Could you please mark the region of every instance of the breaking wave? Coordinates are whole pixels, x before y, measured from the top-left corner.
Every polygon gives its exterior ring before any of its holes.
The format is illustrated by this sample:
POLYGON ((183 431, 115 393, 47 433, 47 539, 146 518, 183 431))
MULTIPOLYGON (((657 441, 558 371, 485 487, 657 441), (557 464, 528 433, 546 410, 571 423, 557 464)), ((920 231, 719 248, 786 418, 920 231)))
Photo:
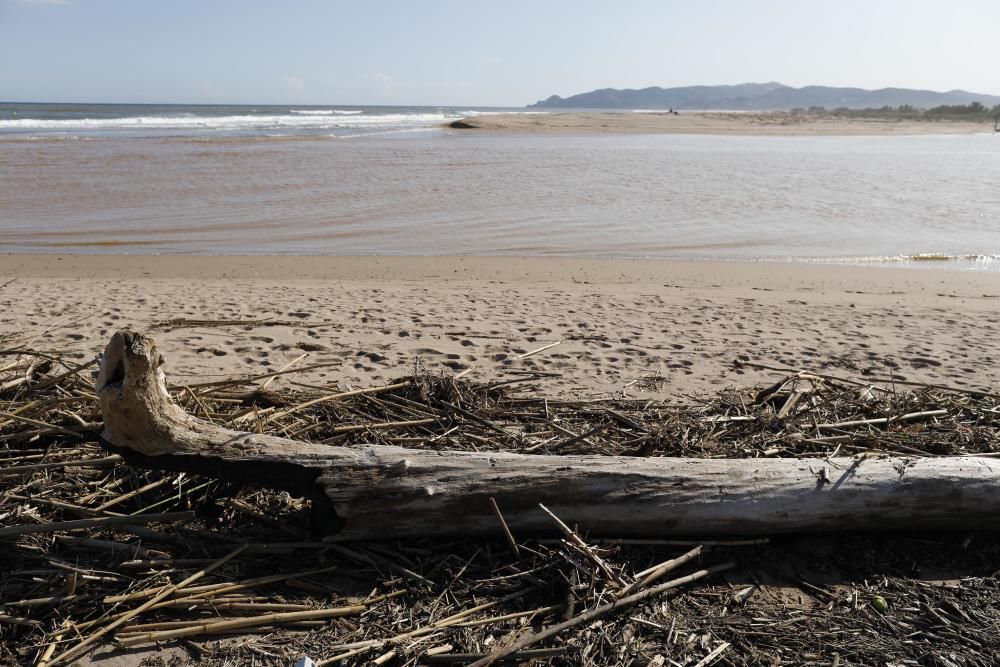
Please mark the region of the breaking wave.
POLYGON ((363 110, 324 109, 315 110, 313 109, 291 109, 290 113, 294 114, 311 115, 358 115, 363 113, 363 110))
POLYGON ((1000 254, 952 253, 918 253, 914 254, 884 255, 873 256, 787 257, 788 261, 814 263, 862 265, 936 266, 941 265, 950 265, 956 268, 963 268, 996 271, 1000 271, 1000 254))
POLYGON ((212 130, 267 130, 277 128, 313 128, 320 129, 425 126, 443 122, 455 114, 437 113, 407 113, 372 115, 353 114, 349 115, 318 114, 204 116, 181 115, 167 116, 144 116, 113 118, 55 119, 0 119, 0 130, 52 130, 69 132, 80 131, 137 129, 156 130, 189 129, 212 130))

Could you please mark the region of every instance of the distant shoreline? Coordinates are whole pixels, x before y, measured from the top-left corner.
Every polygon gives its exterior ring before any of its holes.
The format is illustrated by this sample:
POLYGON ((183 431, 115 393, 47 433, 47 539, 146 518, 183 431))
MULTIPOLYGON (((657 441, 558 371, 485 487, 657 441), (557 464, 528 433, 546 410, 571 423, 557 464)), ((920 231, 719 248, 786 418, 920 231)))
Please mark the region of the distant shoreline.
POLYGON ((867 136, 966 134, 994 133, 993 121, 942 120, 925 120, 893 116, 883 118, 865 117, 845 117, 832 114, 797 114, 789 112, 682 112, 675 114, 667 112, 580 111, 576 112, 548 112, 524 114, 488 114, 466 117, 449 123, 445 127, 457 130, 481 130, 497 132, 570 134, 574 133, 691 134, 749 136, 867 136))

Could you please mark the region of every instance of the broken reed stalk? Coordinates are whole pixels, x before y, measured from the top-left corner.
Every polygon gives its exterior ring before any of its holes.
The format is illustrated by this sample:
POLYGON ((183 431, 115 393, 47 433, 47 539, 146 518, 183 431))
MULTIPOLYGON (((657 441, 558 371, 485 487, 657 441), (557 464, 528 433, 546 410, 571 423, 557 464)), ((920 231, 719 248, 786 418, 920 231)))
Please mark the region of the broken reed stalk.
MULTIPOLYGON (((221 583, 187 588, 183 601, 192 601, 204 598, 271 584, 294 578, 303 578, 336 570, 339 566, 327 566, 327 567, 302 570, 286 573, 262 576, 236 582, 221 583)), ((126 601, 146 598, 157 594, 160 589, 145 589, 145 590, 117 596, 108 597, 104 599, 104 604, 115 604, 126 601)), ((248 545, 244 546, 249 550, 248 545)))
POLYGON ((521 590, 498 599, 471 607, 424 626, 384 639, 369 640, 341 645, 334 649, 345 651, 317 662, 315 667, 326 667, 346 659, 369 652, 374 649, 395 643, 424 636, 441 629, 455 625, 472 615, 524 596, 529 591, 521 590))
MULTIPOLYGON (((302 577, 339 569, 335 567, 328 567, 314 570, 262 577, 238 584, 220 584, 186 589, 193 595, 184 595, 174 598, 160 601, 147 608, 146 611, 170 608, 196 608, 200 606, 211 608, 230 608, 239 602, 225 602, 227 595, 235 592, 284 581, 297 580, 302 577)), ((407 591, 401 590, 367 598, 362 602, 366 607, 382 601, 399 597, 407 591)), ((74 624, 77 629, 85 629, 99 622, 89 621, 74 624)), ((120 614, 109 616, 99 621, 118 620, 129 613, 125 612, 120 614)), ((109 603, 105 598, 104 603, 109 603)))
POLYGON ((637 581, 627 587, 619 593, 619 597, 624 597, 630 594, 645 588, 666 574, 674 570, 699 556, 704 546, 700 545, 676 558, 664 562, 658 565, 636 574, 637 581))
MULTIPOLYGON (((285 372, 309 356, 309 352, 306 352, 286 364, 277 371, 279 372, 285 372)), ((258 388, 257 391, 264 391, 276 380, 278 376, 272 376, 264 381, 258 388)))
POLYGON ((326 619, 361 614, 368 608, 363 605, 295 612, 273 613, 233 620, 207 623, 158 632, 152 632, 120 640, 120 644, 127 647, 145 643, 156 642, 171 639, 223 632, 232 630, 252 628, 257 626, 286 623, 309 620, 326 619))
POLYGON ((63 621, 60 629, 46 646, 34 667, 49 667, 51 664, 51 659, 58 645, 61 641, 64 635, 71 629, 72 625, 71 621, 67 619, 63 621))
POLYGON ((501 511, 494 498, 490 497, 490 501, 498 520, 500 523, 505 537, 514 554, 515 557, 520 557, 520 551, 516 542, 503 516, 501 511))
POLYGON ((304 402, 280 412, 274 413, 269 415, 266 421, 269 423, 311 407, 321 404, 361 395, 381 393, 404 388, 410 385, 409 381, 406 381, 388 385, 387 386, 341 392, 320 397, 304 402))
POLYGON ((905 422, 929 418, 947 416, 949 410, 930 410, 889 417, 848 421, 836 423, 824 423, 818 424, 814 427, 819 430, 834 430, 859 426, 882 425, 887 425, 901 422, 905 422))
POLYGON ((582 551, 586 557, 590 559, 612 583, 622 588, 626 585, 619 575, 613 571, 607 563, 594 551, 592 547, 582 540, 577 533, 568 526, 552 512, 547 508, 543 504, 539 503, 539 507, 544 512, 549 515, 566 537, 582 551))
MULTIPOLYGON (((728 649, 730 645, 728 642, 724 642, 712 651, 701 660, 694 664, 693 667, 706 667, 716 660, 724 652, 728 649)), ((833 666, 836 667, 836 661, 833 666)))
POLYGON ((533 355, 560 345, 563 341, 558 341, 553 343, 545 345, 522 354, 513 358, 516 360, 521 360, 528 357, 533 355))
POLYGON ((471 664, 469 667, 487 667, 513 653, 555 636, 568 629, 597 619, 609 613, 629 608, 659 594, 705 577, 735 567, 733 562, 722 563, 667 582, 582 613, 568 620, 522 637, 503 647, 499 648, 488 656, 471 664))
POLYGON ((157 522, 164 522, 188 520, 194 518, 194 512, 185 511, 135 516, 106 516, 30 525, 19 525, 0 528, 0 539, 16 536, 35 533, 46 533, 104 526, 114 526, 133 525, 157 522))
POLYGON ((48 430, 54 433, 59 433, 76 438, 81 438, 85 437, 81 433, 42 421, 26 417, 13 413, 0 411, 0 418, 21 422, 48 430))
POLYGON ((74 461, 69 461, 29 464, 21 466, 11 466, 0 469, 0 478, 22 475, 29 472, 80 467, 106 467, 120 462, 124 459, 119 455, 115 454, 109 456, 97 458, 74 461))
POLYGON ((55 657, 51 662, 53 666, 68 663, 84 655, 98 639, 153 606, 158 602, 198 580, 239 555, 246 549, 245 545, 239 547, 230 553, 175 585, 165 587, 161 592, 145 603, 133 610, 127 612, 111 623, 90 635, 74 647, 55 657))
MULTIPOLYGON (((488 656, 488 654, 476 653, 450 653, 432 654, 428 650, 420 658, 420 662, 428 664, 458 664, 467 665, 477 660, 488 656)), ((553 647, 555 648, 532 649, 515 652, 505 657, 504 660, 518 662, 535 660, 560 656, 568 652, 568 647, 553 647)))

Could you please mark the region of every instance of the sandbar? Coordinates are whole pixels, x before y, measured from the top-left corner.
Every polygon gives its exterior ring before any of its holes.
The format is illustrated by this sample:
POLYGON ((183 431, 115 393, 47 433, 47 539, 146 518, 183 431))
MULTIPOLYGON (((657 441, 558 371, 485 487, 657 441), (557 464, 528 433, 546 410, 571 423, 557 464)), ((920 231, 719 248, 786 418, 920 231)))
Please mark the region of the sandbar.
POLYGON ((476 130, 524 133, 583 133, 684 134, 786 136, 846 136, 971 134, 993 133, 993 121, 975 121, 944 119, 930 120, 895 117, 846 117, 829 114, 796 114, 787 112, 682 112, 675 114, 664 112, 598 111, 572 112, 551 111, 538 113, 479 115, 467 117, 451 123, 449 127, 459 130, 476 130))

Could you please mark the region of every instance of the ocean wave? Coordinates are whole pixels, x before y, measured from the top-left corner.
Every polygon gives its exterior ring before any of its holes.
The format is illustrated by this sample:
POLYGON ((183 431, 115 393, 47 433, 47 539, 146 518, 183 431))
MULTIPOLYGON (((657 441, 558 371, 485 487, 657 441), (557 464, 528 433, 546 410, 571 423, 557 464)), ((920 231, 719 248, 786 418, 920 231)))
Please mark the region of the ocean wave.
POLYGON ((342 115, 329 114, 201 116, 182 115, 160 116, 141 116, 114 118, 66 119, 0 119, 0 131, 7 130, 29 131, 34 130, 70 132, 74 131, 129 130, 264 130, 278 128, 326 129, 425 126, 446 121, 454 115, 441 112, 429 113, 398 113, 365 116, 360 114, 342 115))
POLYGON ((309 115, 359 115, 363 113, 363 110, 324 109, 319 110, 305 109, 291 109, 290 113, 294 114, 309 115))
POLYGON ((800 257, 788 257, 789 261, 817 263, 850 264, 854 265, 865 264, 930 265, 935 264, 949 264, 963 265, 978 268, 987 268, 1000 270, 1000 254, 957 253, 918 253, 912 254, 861 256, 800 257))

